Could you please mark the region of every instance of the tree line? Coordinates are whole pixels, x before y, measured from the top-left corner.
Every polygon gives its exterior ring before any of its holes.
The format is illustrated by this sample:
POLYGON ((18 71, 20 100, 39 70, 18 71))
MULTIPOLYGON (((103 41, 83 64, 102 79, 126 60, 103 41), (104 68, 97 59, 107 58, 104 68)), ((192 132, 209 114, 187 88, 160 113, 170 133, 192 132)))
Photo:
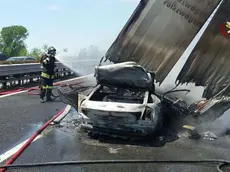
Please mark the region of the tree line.
POLYGON ((27 56, 35 57, 35 58, 39 59, 42 54, 43 53, 48 49, 48 45, 46 44, 45 44, 40 48, 36 47, 32 48, 33 49, 29 51, 26 44, 25 45, 25 40, 28 38, 29 34, 28 30, 23 26, 15 25, 11 26, 4 27, 2 28, 0 34, 0 52, 8 57, 27 56))
MULTIPOLYGON (((8 58, 11 57, 24 56, 28 56, 37 58, 37 60, 39 60, 42 54, 46 52, 49 46, 49 45, 45 44, 40 47, 35 47, 30 50, 28 50, 27 46, 24 41, 28 38, 29 34, 28 30, 23 26, 16 25, 12 25, 14 26, 3 27, 0 32, 0 53, 7 56, 8 58)), ((91 45, 90 47, 81 49, 78 55, 73 56, 68 59, 69 61, 74 60, 79 59, 77 60, 83 59, 85 60, 101 58, 105 53, 105 51, 103 51, 99 50, 97 46, 95 46, 91 45)), ((62 51, 66 52, 69 50, 65 49, 62 51)))

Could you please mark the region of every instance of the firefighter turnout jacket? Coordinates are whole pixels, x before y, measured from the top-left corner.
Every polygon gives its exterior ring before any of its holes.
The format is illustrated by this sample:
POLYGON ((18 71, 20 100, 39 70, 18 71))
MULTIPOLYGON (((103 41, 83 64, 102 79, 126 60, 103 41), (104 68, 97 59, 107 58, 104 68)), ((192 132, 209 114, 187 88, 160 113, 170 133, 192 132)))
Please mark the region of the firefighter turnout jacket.
POLYGON ((41 69, 42 67, 41 77, 49 79, 54 79, 55 73, 55 61, 56 61, 54 56, 52 56, 48 54, 44 54, 42 57, 40 63, 41 61, 41 69))

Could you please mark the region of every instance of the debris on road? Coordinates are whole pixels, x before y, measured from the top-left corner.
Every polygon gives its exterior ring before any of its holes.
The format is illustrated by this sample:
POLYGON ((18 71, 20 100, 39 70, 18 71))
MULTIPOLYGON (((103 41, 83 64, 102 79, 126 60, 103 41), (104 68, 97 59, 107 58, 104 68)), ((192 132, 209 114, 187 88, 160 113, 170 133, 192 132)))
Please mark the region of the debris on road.
POLYGON ((116 148, 118 149, 112 148, 107 149, 109 150, 109 153, 114 154, 119 152, 117 151, 122 149, 120 148, 116 148))
POLYGON ((209 140, 213 140, 217 139, 217 136, 212 132, 210 131, 206 131, 208 132, 204 132, 203 135, 203 139, 209 140))
POLYGON ((201 136, 196 128, 196 127, 191 126, 187 125, 185 125, 182 127, 188 130, 190 135, 189 134, 189 138, 193 139, 197 139, 196 140, 201 138, 201 136))

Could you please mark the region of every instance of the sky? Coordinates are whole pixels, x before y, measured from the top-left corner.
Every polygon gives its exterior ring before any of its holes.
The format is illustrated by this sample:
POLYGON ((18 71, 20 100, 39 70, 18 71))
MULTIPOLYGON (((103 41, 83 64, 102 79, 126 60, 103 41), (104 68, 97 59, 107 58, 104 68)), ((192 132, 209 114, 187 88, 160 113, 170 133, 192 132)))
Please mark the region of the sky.
POLYGON ((113 42, 139 3, 139 0, 1 0, 0 3, 1 8, 0 13, 1 16, 5 16, 4 20, 0 20, 0 28, 13 25, 21 25, 27 28, 29 32, 29 36, 26 41, 29 50, 34 47, 40 47, 44 44, 55 46, 59 51, 63 51, 64 48, 68 48, 68 55, 77 54, 80 49, 88 47, 91 45, 96 45, 101 49, 106 51, 113 42))

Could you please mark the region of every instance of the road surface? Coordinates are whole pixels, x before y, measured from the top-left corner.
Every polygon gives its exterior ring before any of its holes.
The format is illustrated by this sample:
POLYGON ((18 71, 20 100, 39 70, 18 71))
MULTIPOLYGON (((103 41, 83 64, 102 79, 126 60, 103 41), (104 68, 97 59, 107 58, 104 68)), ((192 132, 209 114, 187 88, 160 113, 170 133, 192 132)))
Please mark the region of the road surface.
MULTIPOLYGON (((160 142, 150 140, 143 142, 130 142, 105 138, 101 139, 97 138, 92 138, 79 129, 79 117, 73 108, 59 125, 51 125, 43 132, 41 137, 31 144, 19 158, 15 162, 15 164, 22 163, 32 163, 56 161, 82 160, 127 159, 142 159, 165 160, 186 160, 190 159, 194 160, 201 159, 229 159, 230 155, 230 136, 224 136, 212 141, 208 140, 190 140, 184 132, 180 133, 178 139, 166 140, 165 144, 159 144, 160 142)), ((60 102, 41 104, 37 96, 30 96, 22 93, 13 96, 5 97, 0 99, 0 106, 1 112, 0 119, 1 123, 0 127, 1 131, 0 148, 0 158, 6 152, 13 149, 19 144, 25 140, 44 123, 66 106, 60 102)), ((190 165, 186 164, 176 165, 165 164, 143 165, 139 164, 123 165, 113 164, 115 165, 101 165, 83 166, 79 167, 75 166, 43 167, 39 168, 17 169, 9 169, 8 172, 21 172, 25 171, 32 172, 38 171, 47 172, 71 171, 82 172, 101 171, 122 172, 141 171, 145 172, 152 171, 162 171, 160 172, 179 171, 216 172, 216 166, 211 164, 207 165, 190 165)), ((0 160, 1 165, 5 162, 0 160)), ((171 137, 164 137, 167 139, 171 137)))

